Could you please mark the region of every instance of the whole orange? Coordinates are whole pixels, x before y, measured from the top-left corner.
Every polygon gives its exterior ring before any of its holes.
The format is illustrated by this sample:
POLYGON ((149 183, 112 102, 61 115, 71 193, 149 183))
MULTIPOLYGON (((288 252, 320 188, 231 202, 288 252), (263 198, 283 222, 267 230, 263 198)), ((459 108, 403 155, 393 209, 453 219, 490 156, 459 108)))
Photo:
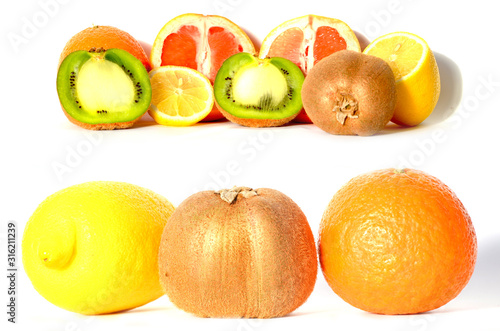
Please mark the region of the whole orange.
POLYGON ((59 64, 63 61, 66 56, 75 51, 80 50, 84 50, 88 51, 92 48, 105 48, 103 49, 120 48, 130 53, 142 62, 148 72, 151 70, 151 66, 149 62, 148 57, 140 43, 128 33, 117 28, 109 26, 102 26, 96 25, 83 30, 74 35, 66 44, 60 56, 59 64))
POLYGON ((477 253, 476 235, 469 215, 456 195, 440 180, 423 172, 409 169, 401 170, 385 169, 358 176, 352 179, 336 193, 325 211, 320 225, 319 248, 320 261, 323 273, 330 287, 343 299, 352 305, 365 311, 382 314, 410 314, 428 311, 442 306, 457 296, 469 281, 474 269, 477 253))

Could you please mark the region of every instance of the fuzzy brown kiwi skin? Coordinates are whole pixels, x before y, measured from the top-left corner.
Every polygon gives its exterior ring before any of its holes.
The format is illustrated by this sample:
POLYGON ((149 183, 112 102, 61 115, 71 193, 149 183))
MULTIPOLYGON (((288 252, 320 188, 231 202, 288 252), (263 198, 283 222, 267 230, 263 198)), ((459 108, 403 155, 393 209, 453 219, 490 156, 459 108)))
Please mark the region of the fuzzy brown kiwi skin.
POLYGON ((315 125, 332 134, 370 136, 383 129, 393 116, 396 103, 396 91, 394 75, 388 64, 383 59, 349 50, 344 50, 335 53, 323 59, 314 66, 306 77, 301 91, 304 109, 315 125), (343 123, 338 119, 334 108, 346 97, 357 102, 357 110, 350 116, 345 117, 343 123))
POLYGON ((194 194, 180 204, 167 223, 162 236, 158 257, 161 283, 168 297, 179 308, 200 317, 269 318, 287 315, 305 302, 314 288, 318 267, 314 238, 305 216, 297 205, 289 197, 278 191, 264 188, 236 193, 236 197, 221 192, 205 191, 194 194))
POLYGON ((281 126, 290 122, 298 115, 298 113, 288 117, 280 119, 262 119, 240 118, 235 116, 225 111, 215 100, 215 104, 217 108, 222 114, 225 118, 233 123, 248 127, 260 128, 271 127, 276 127, 281 126))

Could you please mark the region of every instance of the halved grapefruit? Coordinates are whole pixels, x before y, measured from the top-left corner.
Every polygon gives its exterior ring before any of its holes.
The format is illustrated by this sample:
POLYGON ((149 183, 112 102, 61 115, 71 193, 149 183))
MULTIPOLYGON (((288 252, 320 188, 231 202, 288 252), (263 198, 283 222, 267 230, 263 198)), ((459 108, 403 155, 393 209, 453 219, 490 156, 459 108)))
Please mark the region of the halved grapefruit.
MULTIPOLYGON (((170 65, 186 67, 197 70, 207 77, 213 85, 218 70, 224 61, 232 55, 241 52, 256 53, 255 47, 246 33, 237 25, 223 16, 195 14, 190 13, 178 16, 168 22, 161 30, 155 40, 152 47, 150 61, 153 68, 170 65)), ((224 118, 215 106, 203 121, 211 121, 224 118)))
MULTIPOLYGON (((289 20, 278 26, 269 33, 263 41, 259 55, 260 58, 272 57, 283 57, 293 62, 300 67, 305 76, 315 64, 325 57, 335 52, 346 49, 357 51, 361 51, 359 42, 355 34, 346 23, 340 20, 332 18, 314 15, 308 15, 289 20)), ((303 109, 301 112, 293 121, 308 123, 312 123, 303 109)))

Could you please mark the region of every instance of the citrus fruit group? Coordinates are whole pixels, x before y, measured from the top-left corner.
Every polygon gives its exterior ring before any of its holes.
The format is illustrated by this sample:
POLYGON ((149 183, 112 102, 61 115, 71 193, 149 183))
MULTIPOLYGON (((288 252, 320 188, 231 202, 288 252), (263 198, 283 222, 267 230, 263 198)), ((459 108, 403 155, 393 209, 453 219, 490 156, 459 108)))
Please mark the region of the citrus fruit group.
POLYGON ((397 103, 392 121, 397 124, 408 126, 414 126, 419 124, 425 120, 433 111, 438 101, 440 93, 440 77, 437 63, 434 56, 427 43, 420 37, 410 33, 404 32, 395 32, 380 37, 376 39, 365 48, 364 53, 382 58, 391 66, 396 80, 397 96, 397 103))
POLYGON ((72 37, 66 44, 60 56, 59 64, 72 52, 80 50, 88 51, 93 48, 97 49, 101 48, 105 50, 116 48, 122 49, 130 53, 142 62, 147 71, 152 70, 147 56, 141 44, 132 36, 128 33, 115 27, 95 25, 79 32, 72 37))
POLYGON ((214 98, 212 86, 210 82, 204 75, 193 69, 185 67, 175 66, 164 66, 151 70, 150 75, 152 90, 152 100, 149 114, 154 118, 157 123, 172 126, 186 126, 194 124, 206 117, 210 112, 214 104, 214 98))
POLYGON ((385 169, 358 176, 351 180, 336 193, 324 213, 320 227, 319 249, 320 261, 324 276, 331 288, 342 298, 353 306, 370 312, 384 314, 410 314, 423 312, 438 308, 457 296, 465 286, 473 273, 477 252, 476 235, 469 215, 456 195, 442 182, 436 178, 420 171, 408 169, 403 170, 385 169))
MULTIPOLYGON (((215 15, 185 14, 176 17, 165 24, 158 34, 153 44, 150 57, 153 68, 170 65, 186 67, 197 70, 207 77, 213 83, 217 72, 224 61, 232 55, 241 52, 255 53, 255 48, 252 42, 245 32, 236 24, 224 17, 215 15)), ((215 106, 204 120, 209 121, 224 118, 215 106)))
MULTIPOLYGON (((306 76, 315 64, 327 56, 340 50, 349 50, 360 51, 360 47, 359 42, 355 34, 346 23, 340 20, 332 18, 314 15, 306 15, 286 21, 275 28, 264 38, 259 54, 259 58, 274 57, 283 57, 298 65, 306 76)), ((294 120, 301 122, 312 123, 303 109, 294 120)))
POLYGON ((174 209, 171 203, 163 197, 147 189, 131 184, 116 182, 89 182, 66 188, 50 196, 39 205, 27 224, 22 241, 23 263, 26 272, 36 290, 51 303, 67 310, 83 314, 105 314, 129 309, 143 305, 164 295, 159 281, 157 255, 163 228, 174 209))

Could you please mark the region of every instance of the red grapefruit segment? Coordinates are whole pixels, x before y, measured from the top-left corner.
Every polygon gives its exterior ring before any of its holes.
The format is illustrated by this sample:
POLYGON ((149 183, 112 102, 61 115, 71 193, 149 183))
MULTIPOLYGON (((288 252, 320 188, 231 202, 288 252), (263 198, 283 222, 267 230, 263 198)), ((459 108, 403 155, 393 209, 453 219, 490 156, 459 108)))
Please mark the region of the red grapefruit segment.
POLYGON ((292 28, 285 30, 282 34, 278 35, 268 53, 267 52, 267 57, 283 57, 291 61, 302 69, 303 73, 305 69, 301 67, 301 47, 303 43, 304 39, 304 35, 303 31, 299 28, 292 28))
POLYGON ((178 31, 167 36, 163 44, 161 59, 161 66, 171 65, 182 66, 197 69, 196 57, 197 53, 197 48, 200 38, 200 33, 197 27, 191 25, 187 26, 182 26, 178 31))
POLYGON ((315 64, 325 57, 334 53, 338 51, 347 49, 347 45, 345 40, 339 33, 336 29, 328 26, 320 26, 316 32, 316 38, 314 44, 314 64, 315 64))
POLYGON ((226 59, 235 54, 243 51, 243 46, 238 41, 234 35, 229 31, 219 26, 213 26, 208 29, 208 46, 210 54, 211 64, 211 69, 209 73, 206 73, 207 76, 213 84, 216 75, 222 64, 226 59))

